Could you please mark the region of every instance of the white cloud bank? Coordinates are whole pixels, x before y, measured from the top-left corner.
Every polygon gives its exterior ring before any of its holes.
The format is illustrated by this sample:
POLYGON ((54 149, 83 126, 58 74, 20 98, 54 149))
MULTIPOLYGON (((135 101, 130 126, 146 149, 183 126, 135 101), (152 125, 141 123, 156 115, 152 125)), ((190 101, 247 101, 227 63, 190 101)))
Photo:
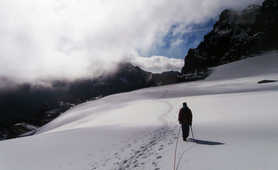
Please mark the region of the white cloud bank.
MULTIPOLYGON (((27 0, 23 1, 13 0, 0 0, 0 77, 7 77, 19 79, 26 81, 37 79, 58 78, 64 77, 71 78, 77 78, 87 76, 94 76, 110 70, 116 62, 133 56, 132 61, 137 61, 144 68, 151 70, 161 70, 169 68, 181 67, 182 60, 168 59, 164 57, 152 57, 148 59, 141 58, 137 51, 146 53, 157 44, 162 42, 163 37, 168 31, 173 24, 181 24, 186 28, 192 24, 198 24, 218 15, 220 9, 231 7, 243 7, 258 0, 163 0, 27 0)), ((179 31, 186 31, 182 29, 179 31)))
POLYGON ((182 59, 170 58, 163 56, 157 56, 145 57, 141 57, 137 56, 139 57, 133 57, 129 59, 126 60, 129 61, 133 64, 137 66, 138 66, 144 70, 146 70, 155 73, 160 73, 166 71, 180 71, 184 64, 184 60, 182 59))

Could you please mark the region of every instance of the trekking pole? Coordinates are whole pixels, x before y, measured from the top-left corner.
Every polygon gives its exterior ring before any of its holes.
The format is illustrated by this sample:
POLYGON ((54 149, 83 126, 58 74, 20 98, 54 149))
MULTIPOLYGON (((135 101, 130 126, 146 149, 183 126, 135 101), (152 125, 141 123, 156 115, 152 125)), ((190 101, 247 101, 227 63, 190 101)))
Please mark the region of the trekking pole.
POLYGON ((191 130, 192 138, 195 139, 194 137, 193 128, 192 130, 192 125, 190 126, 191 130))
POLYGON ((178 140, 180 135, 181 127, 179 127, 179 129, 176 143, 174 157, 174 169, 172 170, 176 170, 176 155, 178 143, 178 140))

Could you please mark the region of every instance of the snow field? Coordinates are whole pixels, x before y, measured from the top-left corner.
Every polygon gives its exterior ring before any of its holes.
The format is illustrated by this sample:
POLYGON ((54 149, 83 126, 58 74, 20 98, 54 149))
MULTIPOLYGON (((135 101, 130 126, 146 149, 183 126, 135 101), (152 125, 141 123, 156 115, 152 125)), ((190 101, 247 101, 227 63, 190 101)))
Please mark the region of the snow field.
POLYGON ((94 170, 166 170, 173 169, 173 160, 176 140, 178 139, 177 164, 176 170, 190 169, 195 170, 223 170, 242 170, 277 170, 278 144, 278 115, 277 111, 278 91, 278 83, 256 84, 263 79, 278 79, 278 64, 277 53, 274 52, 215 68, 213 74, 207 80, 139 90, 133 92, 114 95, 79 105, 64 113, 56 119, 40 129, 39 133, 32 136, 3 141, 0 142, 0 170, 94 170), (178 136, 179 126, 177 122, 178 111, 185 100, 193 112, 193 127, 195 138, 201 141, 200 143, 188 142, 183 142, 181 136, 178 136))

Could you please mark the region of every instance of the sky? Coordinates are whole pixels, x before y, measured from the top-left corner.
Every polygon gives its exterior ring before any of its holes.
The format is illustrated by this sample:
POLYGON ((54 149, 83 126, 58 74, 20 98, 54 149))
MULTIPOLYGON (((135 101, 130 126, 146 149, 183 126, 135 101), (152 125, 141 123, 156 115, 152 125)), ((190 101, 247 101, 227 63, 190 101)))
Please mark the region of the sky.
POLYGON ((206 33, 210 31, 220 12, 225 8, 243 8, 250 4, 261 2, 261 0, 142 0, 49 0, 27 0, 23 1, 11 0, 0 0, 0 76, 22 82, 38 81, 44 79, 59 79, 63 78, 70 79, 93 77, 115 70, 118 62, 127 61, 139 66, 148 71, 159 72, 173 70, 180 70, 183 65, 183 59, 189 48, 196 47, 206 33))

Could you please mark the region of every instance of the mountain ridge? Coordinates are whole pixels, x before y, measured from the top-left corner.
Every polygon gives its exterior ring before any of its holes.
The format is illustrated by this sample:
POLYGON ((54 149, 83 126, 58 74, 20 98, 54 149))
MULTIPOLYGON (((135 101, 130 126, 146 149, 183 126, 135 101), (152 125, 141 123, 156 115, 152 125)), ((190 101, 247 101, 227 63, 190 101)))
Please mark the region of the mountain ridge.
POLYGON ((48 82, 48 85, 33 84, 27 83, 15 85, 13 82, 6 79, 7 84, 12 84, 6 88, 5 87, 0 89, 0 110, 1 114, 0 123, 0 139, 7 139, 17 137, 23 134, 29 135, 33 133, 25 133, 30 131, 34 131, 34 127, 39 127, 49 122, 73 106, 90 100, 96 100, 106 96, 118 93, 127 92, 148 87, 157 86, 175 83, 178 81, 177 78, 178 72, 167 72, 156 74, 142 70, 140 67, 132 65, 131 63, 124 62, 119 64, 116 70, 112 73, 94 78, 81 79, 73 81, 67 81, 59 80, 48 82))
POLYGON ((241 11, 226 9, 220 14, 219 19, 215 24, 212 31, 207 34, 197 48, 189 50, 184 60, 184 66, 181 71, 183 74, 206 71, 211 67, 217 66, 246 58, 262 52, 278 49, 278 0, 266 0, 260 5, 251 5, 247 8, 241 11))

